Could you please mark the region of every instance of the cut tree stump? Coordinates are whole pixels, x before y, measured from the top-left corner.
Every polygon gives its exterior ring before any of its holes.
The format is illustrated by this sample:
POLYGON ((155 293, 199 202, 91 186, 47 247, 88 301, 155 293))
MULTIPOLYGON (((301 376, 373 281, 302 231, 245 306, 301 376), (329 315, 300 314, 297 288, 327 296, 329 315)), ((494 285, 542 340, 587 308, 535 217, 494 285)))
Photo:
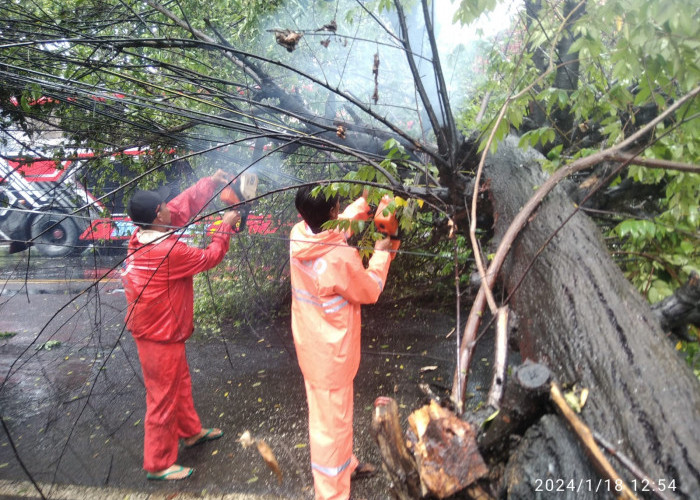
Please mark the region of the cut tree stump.
POLYGON ((522 365, 518 366, 507 380, 500 411, 492 421, 488 423, 479 436, 479 447, 482 453, 492 459, 499 459, 506 453, 512 435, 520 435, 546 412, 552 375, 550 371, 546 366, 526 360, 522 365))

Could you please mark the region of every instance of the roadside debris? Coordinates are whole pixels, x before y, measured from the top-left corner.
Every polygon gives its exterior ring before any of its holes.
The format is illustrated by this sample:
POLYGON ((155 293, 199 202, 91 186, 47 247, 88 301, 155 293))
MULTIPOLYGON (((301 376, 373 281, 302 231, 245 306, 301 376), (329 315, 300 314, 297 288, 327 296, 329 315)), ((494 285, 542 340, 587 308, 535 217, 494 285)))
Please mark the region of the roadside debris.
POLYGON ((240 437, 238 440, 245 449, 255 444, 259 453, 267 465, 275 474, 280 485, 283 479, 283 475, 273 451, 267 443, 263 440, 253 438, 250 432, 246 430, 240 437))

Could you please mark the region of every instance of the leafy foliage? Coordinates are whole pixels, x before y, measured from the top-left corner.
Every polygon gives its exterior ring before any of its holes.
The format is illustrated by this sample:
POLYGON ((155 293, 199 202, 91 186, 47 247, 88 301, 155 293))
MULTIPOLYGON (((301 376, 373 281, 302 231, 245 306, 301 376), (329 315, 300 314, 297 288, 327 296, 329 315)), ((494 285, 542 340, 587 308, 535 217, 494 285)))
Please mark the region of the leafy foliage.
MULTIPOLYGON (((613 0, 604 2, 585 2, 585 13, 576 20, 572 12, 584 8, 569 2, 554 2, 555 9, 536 9, 537 2, 529 1, 509 39, 497 38, 489 55, 488 80, 480 91, 492 95, 489 105, 491 117, 503 106, 507 106, 503 121, 498 124, 497 139, 514 129, 522 131, 521 145, 534 147, 547 154, 546 169, 555 170, 569 161, 593 153, 592 148, 615 144, 630 136, 673 101, 695 88, 700 82, 697 52, 700 42, 700 28, 687 13, 687 4, 679 0, 613 0), (580 68, 574 79, 562 86, 564 69, 575 64, 580 68), (562 112, 573 118, 571 129, 560 129, 562 112), (564 54, 560 41, 568 36, 570 43, 564 54), (573 20, 566 24, 567 15, 573 20)), ((621 221, 610 230, 611 249, 629 278, 652 303, 661 300, 686 281, 691 271, 700 269, 699 228, 700 174, 649 168, 633 164, 615 182, 628 178, 636 183, 657 187, 658 198, 635 200, 638 209, 622 208, 621 221)), ((697 99, 675 114, 674 118, 658 125, 650 137, 642 138, 638 144, 645 160, 661 159, 694 165, 700 164, 700 129, 697 125, 700 105, 697 99)), ((494 122, 474 122, 476 114, 473 108, 461 116, 463 129, 480 128, 485 139, 494 122)), ((466 19, 473 18, 463 3, 462 16, 466 19)))
POLYGON ((461 0, 459 7, 454 17, 453 21, 463 24, 469 24, 476 20, 480 16, 484 13, 493 10, 497 4, 497 0, 478 0, 474 1, 468 0, 461 0))
MULTIPOLYGON (((348 201, 370 186, 370 202, 376 204, 384 194, 400 195, 393 203, 406 239, 402 248, 431 256, 414 267, 398 262, 393 266, 405 281, 444 278, 448 290, 455 268, 466 283, 470 252, 463 236, 455 242, 443 241, 448 215, 456 209, 431 197, 431 189, 446 188, 458 200, 470 166, 446 164, 449 155, 439 137, 450 116, 446 96, 459 112, 458 127, 466 135, 479 130, 482 147, 494 126, 497 140, 516 129, 524 144, 545 152, 550 171, 631 135, 656 114, 698 84, 698 27, 681 0, 611 0, 604 2, 553 1, 538 9, 539 2, 528 1, 514 22, 492 40, 462 45, 442 58, 449 63, 451 84, 437 85, 434 77, 439 54, 431 54, 419 2, 406 2, 405 30, 394 2, 324 2, 241 0, 163 2, 156 0, 133 1, 45 0, 11 3, 2 21, 0 109, 4 122, 18 124, 33 136, 15 141, 26 151, 35 145, 37 134, 59 127, 65 134, 61 147, 112 151, 146 144, 155 152, 150 161, 136 166, 137 173, 154 172, 140 180, 142 187, 162 183, 171 155, 186 156, 198 177, 222 168, 233 173, 252 168, 261 176, 260 211, 278 213, 281 227, 296 217, 285 191, 302 181, 324 179, 348 201), (296 34, 296 46, 280 46, 277 36, 284 31, 296 34), (433 204, 422 210, 413 188, 420 187, 433 204), (408 40, 416 73, 407 62, 408 40), (495 121, 504 105, 503 120, 495 121)), ((698 175, 632 166, 621 175, 659 188, 660 195, 645 205, 645 213, 623 219, 611 232, 613 248, 631 279, 653 302, 670 293, 698 265, 698 175)), ((285 250, 239 237, 242 251, 254 263, 272 253, 270 265, 238 267, 220 278, 215 274, 198 285, 218 298, 237 293, 219 304, 222 314, 230 315, 252 287, 276 305, 284 294, 276 295, 274 263, 284 261, 285 250), (245 279, 239 269, 250 268, 245 279)), ((697 99, 639 143, 645 158, 698 164, 697 99)), ((496 0, 461 1, 453 19, 467 24, 495 8, 496 0)), ((95 161, 95 170, 114 182, 104 162, 95 161)))

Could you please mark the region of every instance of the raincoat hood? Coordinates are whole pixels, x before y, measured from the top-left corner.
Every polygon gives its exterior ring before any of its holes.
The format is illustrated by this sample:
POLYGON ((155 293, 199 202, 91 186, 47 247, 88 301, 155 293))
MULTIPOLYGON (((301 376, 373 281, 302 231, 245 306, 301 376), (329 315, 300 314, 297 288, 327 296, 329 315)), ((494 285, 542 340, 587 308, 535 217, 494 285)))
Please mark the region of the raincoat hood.
POLYGON ((314 234, 305 222, 301 221, 294 226, 290 235, 290 257, 302 260, 313 260, 325 255, 338 245, 345 244, 346 240, 344 233, 336 230, 327 230, 314 234))

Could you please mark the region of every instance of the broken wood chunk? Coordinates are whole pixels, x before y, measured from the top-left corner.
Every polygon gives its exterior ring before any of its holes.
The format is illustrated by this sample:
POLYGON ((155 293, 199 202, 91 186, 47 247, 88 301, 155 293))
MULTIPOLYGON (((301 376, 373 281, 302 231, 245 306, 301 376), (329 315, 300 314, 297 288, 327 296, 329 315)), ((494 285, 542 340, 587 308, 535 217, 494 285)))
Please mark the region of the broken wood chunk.
POLYGON ((239 437, 238 442, 246 449, 255 444, 259 453, 269 468, 273 471, 277 478, 279 484, 281 484, 283 479, 283 474, 274 453, 269 445, 263 440, 253 438, 252 434, 247 430, 239 437))
POLYGON ((279 484, 281 484, 283 479, 283 475, 276 458, 272 450, 266 442, 262 440, 258 439, 256 442, 257 448, 260 454, 267 465, 273 471, 277 478, 279 484))
POLYGON ((471 424, 462 420, 448 410, 431 401, 429 405, 425 406, 411 414, 408 419, 410 429, 407 433, 410 447, 416 460, 424 493, 428 493, 438 498, 446 498, 471 485, 478 479, 486 475, 488 470, 479 452, 476 442, 476 433, 471 424))

